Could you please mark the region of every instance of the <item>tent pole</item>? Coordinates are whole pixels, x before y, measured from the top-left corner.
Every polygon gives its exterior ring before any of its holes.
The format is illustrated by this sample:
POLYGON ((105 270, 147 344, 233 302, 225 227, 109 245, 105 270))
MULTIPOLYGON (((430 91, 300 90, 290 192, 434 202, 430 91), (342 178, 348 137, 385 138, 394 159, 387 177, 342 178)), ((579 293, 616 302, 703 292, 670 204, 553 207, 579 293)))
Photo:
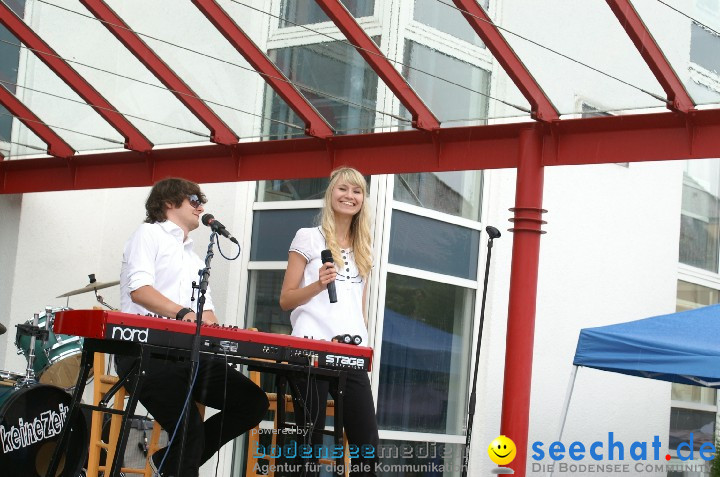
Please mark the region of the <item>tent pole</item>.
MULTIPOLYGON (((564 430, 565 425, 570 403, 573 391, 577 373, 578 367, 577 365, 573 365, 569 380, 565 398, 563 407, 561 421, 557 441, 561 441, 564 430)), ((547 473, 547 477, 553 477, 553 470, 547 473)))

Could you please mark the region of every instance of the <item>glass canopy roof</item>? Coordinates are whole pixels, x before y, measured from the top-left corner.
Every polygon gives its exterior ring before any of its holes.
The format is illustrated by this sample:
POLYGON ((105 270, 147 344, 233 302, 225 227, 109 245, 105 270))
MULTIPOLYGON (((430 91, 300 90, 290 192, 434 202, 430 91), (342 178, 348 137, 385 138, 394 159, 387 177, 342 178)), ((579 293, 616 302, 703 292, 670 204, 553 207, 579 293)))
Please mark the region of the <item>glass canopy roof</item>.
MULTIPOLYGON (((283 146, 252 146, 257 154, 308 147, 317 152, 319 162, 343 146, 376 148, 388 144, 444 144, 444 140, 461 141, 463 136, 498 142, 517 135, 501 125, 545 124, 560 131, 566 122, 573 130, 596 131, 626 127, 606 116, 677 113, 691 117, 698 109, 715 109, 720 99, 720 6, 712 0, 616 0, 583 2, 516 0, 507 1, 449 0, 277 0, 262 2, 243 0, 144 1, 140 0, 4 0, 0 5, 0 121, 0 170, 6 182, 14 180, 8 171, 93 165, 92 161, 118 164, 140 152, 145 159, 173 160, 168 148, 179 149, 181 157, 237 157, 252 143, 281 142, 283 146)), ((513 166, 510 161, 478 162, 473 168, 513 166)), ((438 168, 468 167, 468 161, 444 163, 438 158, 438 168)), ((265 175, 279 174, 281 164, 268 164, 265 175)), ((404 166, 405 171, 424 166, 421 162, 404 166)), ((646 123, 626 120, 635 130, 646 123)), ((121 181, 98 186, 128 186, 121 181)), ((3 191, 32 189, 21 185, 3 191)))

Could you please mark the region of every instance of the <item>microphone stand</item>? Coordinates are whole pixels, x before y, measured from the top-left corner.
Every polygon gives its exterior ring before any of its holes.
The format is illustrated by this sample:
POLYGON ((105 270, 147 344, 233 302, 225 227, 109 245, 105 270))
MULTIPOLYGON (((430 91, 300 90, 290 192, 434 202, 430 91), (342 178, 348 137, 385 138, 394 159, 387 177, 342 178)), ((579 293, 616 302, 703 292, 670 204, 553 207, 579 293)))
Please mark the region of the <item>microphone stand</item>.
MULTIPOLYGON (((213 247, 219 233, 213 231, 210 236, 210 241, 207 250, 205 261, 205 268, 199 270, 199 284, 193 283, 193 288, 198 290, 198 299, 196 311, 196 325, 191 354, 191 364, 188 388, 188 395, 192 394, 194 378, 199 365, 199 353, 201 334, 202 317, 204 309, 205 297, 208 287, 211 266, 210 263, 214 255, 213 247)), ((183 413, 183 428, 178 462, 178 466, 182 465, 183 456, 185 447, 189 413, 188 409, 191 404, 189 399, 187 399, 183 413)), ((180 473, 180 466, 177 470, 178 476, 180 473)))
POLYGON ((486 231, 489 237, 487 247, 487 255, 485 269, 483 291, 481 305, 481 309, 475 360, 472 384, 472 389, 469 401, 467 429, 466 430, 466 441, 464 449, 464 459, 462 473, 462 477, 467 477, 468 473, 470 447, 476 400, 477 392, 477 379, 483 330, 485 307, 487 293, 489 272, 493 240, 500 237, 501 235, 498 229, 491 226, 487 226, 486 231))

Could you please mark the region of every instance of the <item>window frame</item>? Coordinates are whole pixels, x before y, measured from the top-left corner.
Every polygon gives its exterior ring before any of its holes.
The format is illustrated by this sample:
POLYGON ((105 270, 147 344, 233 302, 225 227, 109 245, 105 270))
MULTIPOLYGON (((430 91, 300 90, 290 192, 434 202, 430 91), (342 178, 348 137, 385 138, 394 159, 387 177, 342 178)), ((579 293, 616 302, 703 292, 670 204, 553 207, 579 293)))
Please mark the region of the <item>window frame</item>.
MULTIPOLYGON (((470 354, 466 371, 470 375, 474 369, 482 292, 481 279, 485 271, 485 259, 487 244, 483 230, 488 213, 488 192, 492 187, 491 174, 483 173, 479 211, 481 220, 477 221, 393 200, 394 175, 374 175, 368 196, 374 205, 373 250, 375 258, 370 280, 367 299, 369 344, 375 351, 374 359, 377 371, 382 357, 382 340, 387 274, 392 273, 470 289, 474 301, 468 324, 470 354), (388 263, 389 251, 390 227, 393 209, 481 232, 475 279, 469 280, 388 263)), ((406 38, 410 40, 470 65, 487 71, 489 75, 489 96, 492 97, 497 88, 500 67, 487 48, 471 44, 413 20, 414 2, 376 2, 373 16, 360 18, 358 22, 369 36, 382 38, 381 51, 392 61, 403 61, 406 38)), ((332 22, 324 22, 310 26, 316 33, 301 27, 280 28, 277 19, 271 18, 265 50, 308 45, 330 41, 324 34, 330 35, 336 40, 346 40, 332 22)), ((321 207, 322 200, 297 200, 266 202, 257 202, 257 181, 248 192, 248 202, 252 204, 247 213, 244 246, 246 251, 250 249, 253 215, 258 210, 283 210, 321 207)), ((464 444, 466 429, 462 425, 459 434, 445 434, 390 430, 380 430, 381 440, 464 444)), ((383 82, 379 80, 376 98, 376 109, 398 115, 401 107, 400 102, 383 82)), ((260 262, 249 260, 249 253, 244 253, 244 270, 284 270, 287 261, 260 262)), ((384 125, 390 121, 381 114, 376 113, 375 131, 399 130, 399 124, 384 125)), ((504 110, 501 104, 488 100, 486 123, 492 123, 495 109, 504 110)), ((249 291, 249 273, 244 273, 245 281, 239 310, 245 310, 249 291)), ((379 371, 371 374, 372 393, 376 404, 379 388, 379 371)), ((281 0, 272 0, 271 11, 279 13, 281 0)), ((464 398, 467 403, 471 392, 470 377, 464 398)), ((258 110, 263 111, 264 99, 258 99, 258 110)), ((495 2, 490 2, 490 14, 494 16, 495 2)))

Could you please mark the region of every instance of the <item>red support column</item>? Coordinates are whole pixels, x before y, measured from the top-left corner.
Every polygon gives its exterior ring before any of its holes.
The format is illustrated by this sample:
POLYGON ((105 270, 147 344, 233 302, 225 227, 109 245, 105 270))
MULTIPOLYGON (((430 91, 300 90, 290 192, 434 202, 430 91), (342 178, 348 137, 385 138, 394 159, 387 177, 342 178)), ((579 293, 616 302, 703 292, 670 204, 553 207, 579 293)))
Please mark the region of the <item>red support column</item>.
POLYGON ((521 131, 519 139, 519 160, 517 172, 515 208, 511 209, 514 213, 514 228, 510 229, 514 234, 510 284, 501 426, 501 433, 515 442, 518 456, 508 466, 515 470, 516 477, 525 477, 528 442, 529 411, 533 356, 534 334, 540 242, 542 219, 542 200, 544 169, 542 165, 542 155, 543 135, 541 127, 537 126, 521 131))

